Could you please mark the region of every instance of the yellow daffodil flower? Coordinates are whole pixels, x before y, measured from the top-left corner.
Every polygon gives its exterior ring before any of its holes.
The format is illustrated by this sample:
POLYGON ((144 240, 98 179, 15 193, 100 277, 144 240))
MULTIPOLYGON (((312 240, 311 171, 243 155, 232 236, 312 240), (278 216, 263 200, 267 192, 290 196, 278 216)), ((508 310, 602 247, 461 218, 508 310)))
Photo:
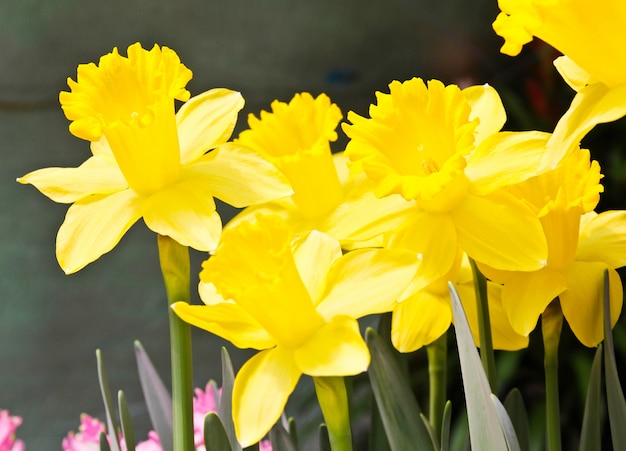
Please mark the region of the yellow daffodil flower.
MULTIPOLYGON (((478 317, 473 274, 467 257, 459 253, 451 270, 444 276, 419 291, 412 293, 410 286, 403 296, 403 300, 395 304, 393 311, 391 337, 393 346, 401 352, 412 352, 435 341, 447 331, 452 321, 452 312, 448 285, 448 281, 454 282, 468 320, 476 345, 480 347, 480 340, 478 330, 478 317)), ((518 350, 528 346, 528 337, 515 332, 509 322, 501 302, 502 285, 487 281, 489 310, 492 328, 493 349, 518 350)))
POLYGON ((222 241, 215 253, 202 267, 200 294, 206 305, 173 304, 173 310, 185 321, 223 337, 239 347, 261 350, 244 365, 235 377, 233 396, 233 415, 237 436, 242 446, 249 446, 262 438, 279 418, 291 393, 302 374, 318 377, 355 375, 366 370, 370 360, 368 349, 360 334, 356 318, 375 313, 389 311, 414 274, 417 261, 414 254, 399 250, 370 249, 354 251, 343 255, 338 241, 315 230, 294 240, 292 233, 277 215, 258 215, 254 221, 242 222, 236 227, 225 230, 222 241))
MULTIPOLYGON (((450 272, 460 248, 475 260, 490 261, 492 266, 502 269, 535 270, 545 266, 547 248, 540 224, 533 211, 521 201, 500 188, 526 179, 534 175, 549 135, 540 133, 498 133, 505 120, 505 113, 497 93, 490 86, 475 86, 461 90, 456 85, 445 86, 435 79, 426 85, 421 79, 416 78, 402 83, 395 81, 390 84, 390 94, 377 93, 378 104, 370 107, 371 120, 350 112, 348 119, 353 123, 343 128, 351 139, 345 151, 354 169, 363 171, 374 183, 376 196, 401 195, 405 201, 392 212, 372 211, 368 218, 356 217, 355 221, 367 221, 359 226, 359 239, 366 238, 367 233, 385 233, 385 246, 413 250, 421 260, 414 287, 416 292, 450 272)), ((336 236, 343 234, 340 224, 330 232, 336 236)))
POLYGON ((190 99, 190 93, 184 88, 192 75, 172 49, 155 46, 148 52, 137 43, 128 47, 128 57, 121 56, 116 49, 101 58, 98 64, 79 65, 77 80, 67 79, 71 92, 61 92, 60 101, 74 135, 91 142, 92 156, 77 168, 50 168, 34 171, 17 180, 21 183, 32 184, 55 202, 72 203, 57 236, 57 260, 66 273, 76 272, 113 248, 129 228, 140 218, 156 233, 170 236, 181 244, 205 251, 214 250, 220 238, 222 223, 215 209, 214 196, 238 208, 291 194, 291 189, 281 173, 253 151, 226 142, 231 134, 244 100, 239 93, 225 89, 213 89, 190 99), (175 113, 174 99, 188 101, 175 113))
POLYGON ((531 205, 539 216, 548 244, 549 253, 546 267, 536 271, 520 272, 498 271, 481 264, 481 269, 489 279, 503 284, 502 299, 503 306, 514 329, 520 334, 527 335, 535 328, 538 318, 555 298, 559 298, 563 314, 577 338, 585 345, 591 347, 596 346, 604 338, 603 325, 603 275, 605 270, 609 269, 612 324, 616 322, 622 307, 622 284, 615 269, 626 265, 626 211, 614 211, 597 214, 592 211, 597 204, 602 187, 599 182, 601 177, 599 165, 595 161, 590 162, 589 151, 579 150, 565 158, 557 169, 540 175, 512 188, 514 192, 531 205))
MULTIPOLYGON (((226 226, 233 227, 261 211, 281 215, 295 231, 305 233, 315 229, 326 233, 338 220, 344 222, 343 229, 346 236, 351 225, 360 223, 352 219, 357 215, 368 218, 372 210, 389 211, 403 200, 398 196, 390 196, 384 199, 377 199, 371 191, 370 182, 361 174, 350 174, 343 153, 331 155, 330 143, 337 139, 336 128, 342 117, 340 110, 324 93, 315 98, 310 93, 298 93, 287 103, 276 100, 271 105, 272 112, 262 111, 259 118, 250 113, 248 120, 250 128, 242 132, 235 142, 256 151, 281 170, 289 180, 294 190, 291 196, 248 207, 226 226)), ((344 243, 341 236, 334 236, 346 246, 354 247, 354 243, 344 243)))
POLYGON ((564 54, 554 62, 557 68, 566 81, 577 93, 570 108, 556 127, 543 163, 546 168, 554 168, 565 154, 575 151, 579 143, 586 133, 599 123, 610 122, 626 115, 626 49, 623 44, 626 37, 626 4, 620 0, 602 0, 595 2, 584 0, 499 0, 500 13, 493 24, 495 32, 504 38, 505 42, 501 49, 503 53, 514 56, 535 36, 546 42, 564 54))

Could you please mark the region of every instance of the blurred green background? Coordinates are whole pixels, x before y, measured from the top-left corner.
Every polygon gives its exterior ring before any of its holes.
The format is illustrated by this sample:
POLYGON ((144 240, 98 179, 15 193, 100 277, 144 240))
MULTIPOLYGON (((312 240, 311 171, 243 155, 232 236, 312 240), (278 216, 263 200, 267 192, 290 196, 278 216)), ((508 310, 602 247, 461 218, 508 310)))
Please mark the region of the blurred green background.
MULTIPOLYGON (((156 43, 173 48, 195 75, 188 87, 193 95, 215 86, 240 90, 247 101, 237 129, 245 128, 247 114, 267 109, 273 99, 288 101, 296 91, 326 92, 345 114, 352 109, 365 116, 376 90, 386 90, 390 80, 419 77, 464 85, 490 83, 500 91, 510 114, 509 128, 550 130, 572 97, 550 64, 555 54, 543 45, 533 46, 515 60, 498 54, 500 41, 489 26, 497 13, 496 0, 322 0, 316 1, 254 0, 113 0, 105 2, 70 0, 25 0, 0 2, 0 284, 0 406, 25 419, 18 432, 29 450, 60 449, 61 438, 70 430, 76 430, 81 411, 105 418, 96 377, 95 349, 103 350, 113 390, 124 389, 137 423, 136 437, 144 437, 149 423, 138 383, 132 343, 139 338, 169 384, 169 344, 165 295, 159 270, 155 237, 140 221, 113 251, 73 276, 64 276, 54 257, 54 239, 68 206, 55 204, 30 187, 16 184, 15 178, 35 169, 52 166, 77 166, 89 156, 88 144, 70 135, 58 101, 58 92, 67 89, 66 77, 75 78, 77 64, 95 61, 116 46, 124 53, 127 46, 139 40, 147 48, 156 43)), ((606 204, 612 209, 620 206, 624 171, 616 129, 604 126, 592 135, 602 152, 592 151, 608 173, 606 204)), ((206 333, 194 331, 195 384, 202 387, 209 378, 220 379, 219 349, 224 342, 206 333)), ((526 381, 521 375, 519 358, 503 356, 512 380, 526 381)), ((287 409, 292 415, 308 389, 300 390, 287 409)), ((529 384, 531 397, 541 390, 541 372, 529 384)), ((230 347, 236 370, 247 355, 230 347)), ((194 277, 204 256, 194 252, 192 259, 194 277)), ((225 220, 234 212, 220 206, 225 220)), ((423 354, 417 354, 414 361, 423 362, 423 354)), ((585 363, 590 352, 581 351, 585 363)), ((333 150, 341 150, 342 139, 333 150)))

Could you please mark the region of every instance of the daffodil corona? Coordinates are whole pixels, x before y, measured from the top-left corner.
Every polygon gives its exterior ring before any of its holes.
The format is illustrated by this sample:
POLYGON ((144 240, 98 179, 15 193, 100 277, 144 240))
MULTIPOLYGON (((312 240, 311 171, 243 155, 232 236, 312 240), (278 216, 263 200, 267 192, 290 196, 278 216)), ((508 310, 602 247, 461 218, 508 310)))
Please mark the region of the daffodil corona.
POLYGON ((338 241, 317 231, 295 238, 278 215, 258 215, 234 228, 225 230, 222 242, 212 257, 205 263, 201 274, 200 293, 205 306, 174 303, 173 310, 185 321, 221 336, 239 347, 256 349, 260 351, 243 366, 235 378, 233 397, 233 415, 237 435, 242 446, 248 446, 260 440, 280 417, 288 397, 302 374, 318 377, 355 375, 366 370, 370 359, 368 349, 360 334, 356 319, 366 315, 389 311, 414 274, 416 265, 415 255, 407 251, 374 249, 355 251, 343 255, 338 241))
POLYGON ((244 100, 239 93, 226 89, 213 89, 190 99, 190 93, 184 88, 192 75, 172 49, 156 46, 147 51, 137 42, 128 48, 128 57, 121 56, 116 49, 101 58, 98 64, 79 65, 77 80, 67 79, 71 92, 61 92, 60 101, 74 135, 91 142, 92 156, 78 168, 46 168, 27 174, 18 182, 32 184, 54 201, 72 204, 57 235, 57 259, 66 273, 74 273, 112 249, 131 226, 142 217, 149 228, 157 233, 170 236, 181 244, 205 251, 213 250, 219 241, 222 225, 215 208, 214 196, 239 208, 291 194, 291 188, 281 173, 253 151, 227 143, 244 100), (187 102, 175 113, 174 99, 187 102))

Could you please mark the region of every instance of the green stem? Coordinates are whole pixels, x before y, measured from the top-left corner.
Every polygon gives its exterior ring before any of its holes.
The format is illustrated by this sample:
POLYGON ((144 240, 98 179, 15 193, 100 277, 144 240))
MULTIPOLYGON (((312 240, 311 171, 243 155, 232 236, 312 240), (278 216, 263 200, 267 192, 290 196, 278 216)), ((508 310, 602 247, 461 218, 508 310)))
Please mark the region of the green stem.
POLYGON ((343 377, 313 377, 315 387, 317 396, 324 418, 328 432, 332 451, 352 451, 352 443, 348 399, 345 383, 343 377))
MULTIPOLYGON (((189 325, 182 320, 169 308, 169 317, 172 375, 172 403, 174 451, 194 451, 193 418, 193 409, 192 405, 193 393, 191 335, 191 330, 189 325)), ((190 296, 190 266, 188 249, 169 237, 158 235, 158 242, 160 263, 167 293, 168 306, 177 301, 189 302, 190 296)))
POLYGON ((469 259, 473 274, 477 307, 479 329, 480 351, 481 361, 489 382, 492 393, 495 393, 497 389, 496 370, 491 330, 491 325, 489 312, 487 282, 484 276, 479 270, 474 260, 469 259))
POLYGON ((555 299, 546 309, 542 315, 542 331, 544 346, 544 365, 546 389, 546 410, 547 432, 548 451, 561 451, 562 447, 561 442, 560 413, 558 383, 558 350, 563 319, 559 302, 555 299))
POLYGON ((429 419, 436 437, 441 437, 442 422, 445 405, 447 399, 446 395, 447 367, 447 333, 444 333, 441 337, 427 346, 428 363, 429 371, 429 419))

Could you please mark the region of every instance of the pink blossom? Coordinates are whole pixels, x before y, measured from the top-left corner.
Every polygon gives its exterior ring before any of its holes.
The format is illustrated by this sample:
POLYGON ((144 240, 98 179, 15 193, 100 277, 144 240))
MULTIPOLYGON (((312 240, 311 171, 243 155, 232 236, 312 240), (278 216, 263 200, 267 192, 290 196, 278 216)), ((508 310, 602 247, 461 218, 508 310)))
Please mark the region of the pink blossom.
POLYGON ((7 410, 0 410, 0 451, 24 451, 25 447, 23 441, 15 438, 15 432, 22 422, 22 418, 17 416, 10 416, 9 411, 7 410))

